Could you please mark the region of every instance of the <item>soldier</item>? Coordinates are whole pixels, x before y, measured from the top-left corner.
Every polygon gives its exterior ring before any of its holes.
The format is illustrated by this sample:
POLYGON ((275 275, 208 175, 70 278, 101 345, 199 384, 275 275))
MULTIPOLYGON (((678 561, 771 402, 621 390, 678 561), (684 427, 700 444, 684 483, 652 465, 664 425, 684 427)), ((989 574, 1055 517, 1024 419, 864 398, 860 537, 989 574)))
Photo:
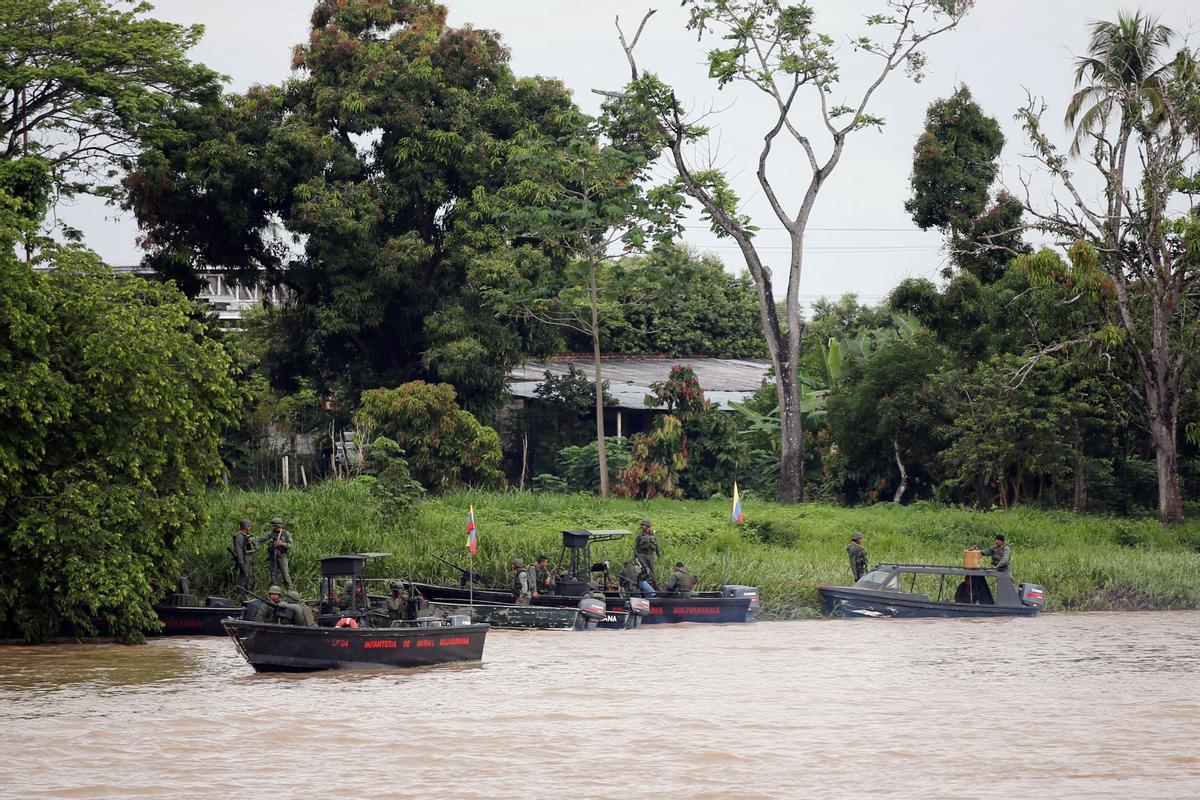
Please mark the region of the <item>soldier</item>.
POLYGON ((355 582, 351 580, 346 580, 342 586, 342 592, 337 601, 337 605, 339 609, 344 611, 351 610, 352 605, 356 605, 358 610, 365 610, 365 607, 361 584, 355 582))
POLYGON ((281 588, 277 585, 273 585, 268 588, 267 600, 270 602, 259 601, 255 618, 256 622, 276 622, 276 611, 280 601, 281 588))
POLYGON ((286 595, 287 601, 283 606, 293 611, 292 623, 299 626, 314 627, 318 625, 314 614, 311 608, 307 604, 303 602, 299 593, 293 590, 289 590, 286 595))
POLYGON ((251 522, 247 519, 242 519, 239 524, 239 530, 233 535, 232 544, 232 551, 238 575, 236 583, 237 590, 244 593, 253 585, 254 555, 258 546, 258 541, 251 536, 251 522))
POLYGON ((650 520, 645 518, 640 522, 640 530, 636 537, 634 557, 646 568, 652 583, 654 579, 656 560, 663 555, 655 532, 652 528, 650 520))
POLYGON ((991 569, 1002 571, 1010 571, 1011 548, 1006 543, 1005 534, 997 534, 995 538, 994 547, 983 550, 981 550, 981 555, 990 556, 992 560, 991 569))
POLYGON ((270 571, 270 581, 275 582, 277 573, 281 573, 285 584, 290 589, 294 588, 288 567, 288 552, 291 548, 293 543, 291 535, 283 526, 282 518, 276 517, 270 520, 271 532, 264 538, 267 545, 270 571))
POLYGON ((655 597, 655 591, 641 562, 635 558, 626 562, 622 572, 618 575, 621 588, 631 595, 640 594, 645 597, 655 597))
POLYGON ((516 604, 529 605, 533 592, 532 582, 529 575, 529 570, 524 566, 522 558, 512 558, 511 567, 513 572, 512 589, 516 604))
POLYGON ((533 596, 538 597, 541 592, 552 593, 554 585, 548 566, 548 557, 544 555, 539 555, 534 567, 530 568, 531 577, 533 578, 533 596))
POLYGON ((683 562, 676 562, 674 571, 671 577, 663 588, 665 594, 680 597, 690 597, 698 579, 687 571, 683 562))
POLYGON ((851 540, 846 549, 849 557, 850 566, 853 576, 853 580, 856 582, 867 572, 868 568, 867 550, 863 547, 861 543, 863 536, 861 532, 856 531, 851 535, 851 540))
POLYGON ((391 580, 389 587, 391 593, 389 597, 385 599, 383 610, 389 620, 400 620, 404 618, 405 614, 407 599, 405 596, 403 584, 397 580, 391 580))

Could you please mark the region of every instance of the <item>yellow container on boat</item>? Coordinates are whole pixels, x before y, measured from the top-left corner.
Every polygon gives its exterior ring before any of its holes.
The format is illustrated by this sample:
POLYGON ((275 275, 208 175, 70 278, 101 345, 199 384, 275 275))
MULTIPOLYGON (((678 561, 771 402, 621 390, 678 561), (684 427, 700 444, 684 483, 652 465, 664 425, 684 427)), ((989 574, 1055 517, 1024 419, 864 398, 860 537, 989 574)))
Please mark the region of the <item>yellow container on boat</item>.
POLYGON ((972 548, 963 551, 963 566, 967 569, 980 569, 982 558, 979 550, 972 548))

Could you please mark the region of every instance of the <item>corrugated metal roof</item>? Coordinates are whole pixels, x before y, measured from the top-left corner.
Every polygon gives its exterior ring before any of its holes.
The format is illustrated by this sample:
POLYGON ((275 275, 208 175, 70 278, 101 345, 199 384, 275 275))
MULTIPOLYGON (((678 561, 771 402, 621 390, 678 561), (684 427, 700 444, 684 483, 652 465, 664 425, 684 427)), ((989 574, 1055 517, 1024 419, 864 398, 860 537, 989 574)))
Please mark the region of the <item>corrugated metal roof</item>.
MULTIPOLYGON (((692 367, 707 400, 722 408, 727 408, 730 401, 743 402, 762 386, 771 365, 769 361, 757 360, 701 358, 682 359, 666 358, 622 358, 602 357, 602 379, 609 381, 609 393, 621 408, 646 409, 645 397, 651 393, 651 384, 666 380, 674 366, 692 367)), ((515 397, 536 398, 534 391, 544 380, 546 371, 557 377, 567 374, 572 364, 590 378, 593 374, 594 364, 590 356, 583 355, 557 358, 542 362, 531 362, 514 368, 508 375, 509 388, 515 397)))

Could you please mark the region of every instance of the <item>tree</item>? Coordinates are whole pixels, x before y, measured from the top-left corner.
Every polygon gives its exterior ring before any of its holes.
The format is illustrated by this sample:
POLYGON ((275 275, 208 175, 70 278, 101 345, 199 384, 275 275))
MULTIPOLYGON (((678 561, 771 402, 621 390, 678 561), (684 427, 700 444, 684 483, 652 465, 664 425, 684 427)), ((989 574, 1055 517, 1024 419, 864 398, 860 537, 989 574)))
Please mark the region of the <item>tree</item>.
POLYGON ((888 0, 885 12, 867 18, 870 28, 890 29, 891 35, 878 42, 865 35, 853 40, 854 50, 880 59, 874 79, 849 103, 832 105, 830 95, 838 86, 840 72, 833 39, 814 28, 814 10, 806 4, 784 4, 776 0, 684 0, 690 11, 689 27, 701 35, 720 30, 722 45, 709 51, 709 74, 722 87, 737 80, 763 93, 775 109, 766 125, 756 173, 758 185, 791 241, 782 318, 776 305, 773 271, 764 261, 753 239, 755 226, 738 208, 738 198, 720 170, 692 165, 684 151, 708 132, 700 123, 691 120, 672 90, 651 73, 640 74, 633 51, 650 15, 644 17, 631 43, 618 28, 631 69, 631 82, 622 94, 655 117, 681 189, 696 201, 716 232, 734 240, 756 285, 761 325, 775 370, 780 407, 781 437, 780 500, 790 503, 802 500, 804 484, 804 451, 797 365, 804 326, 799 293, 807 226, 820 191, 841 159, 848 139, 856 132, 883 125, 883 119, 867 112, 872 98, 890 74, 902 65, 915 77, 922 73, 926 58, 920 47, 934 36, 954 28, 972 5, 968 0, 888 0), (807 155, 808 181, 798 208, 787 210, 769 173, 772 151, 780 134, 790 138, 807 155), (811 97, 820 122, 819 135, 828 137, 828 155, 818 155, 814 133, 801 130, 801 91, 811 97))
MULTIPOLYGON (((904 205, 920 229, 938 228, 948 237, 950 262, 961 271, 972 274, 983 284, 990 284, 1002 276, 1014 256, 1031 251, 1023 241, 1022 204, 1008 193, 1000 191, 989 207, 990 190, 999 170, 998 160, 1005 140, 995 119, 984 114, 966 86, 960 86, 951 97, 933 102, 927 111, 925 127, 914 150, 911 198, 904 205)), ((944 277, 951 278, 954 270, 947 268, 943 272, 944 277)))
MULTIPOLYGON (((32 271, 12 254, 16 236, 35 230, 52 191, 48 168, 41 166, 42 179, 23 184, 40 187, 40 193, 14 201, 11 181, 0 189, 0 353, 0 417, 11 423, 0 429, 0 627, 34 642, 46 639, 63 627, 94 634, 98 623, 127 641, 158 625, 151 603, 173 584, 191 536, 206 524, 205 488, 220 472, 219 441, 238 406, 229 357, 221 345, 205 335, 190 303, 172 287, 136 278, 118 279, 89 251, 42 241, 37 263, 52 270, 47 274, 32 271)), ((10 175, 21 162, 9 162, 0 173, 10 175)))
POLYGON ((219 75, 188 60, 186 54, 202 36, 202 26, 180 26, 145 17, 152 5, 114 0, 8 0, 0 5, 0 109, 0 160, 12 160, 23 154, 40 157, 52 168, 57 192, 67 195, 85 191, 113 197, 116 175, 127 166, 143 144, 169 132, 163 116, 167 110, 214 99, 219 91, 219 75))
POLYGON ((602 120, 586 122, 592 137, 562 143, 542 136, 530 141, 518 158, 526 180, 499 194, 499 214, 512 238, 533 241, 510 254, 499 250, 490 262, 481 261, 475 281, 486 288, 494 303, 508 314, 584 334, 592 348, 594 371, 594 402, 600 497, 608 497, 601 345, 602 323, 611 308, 628 304, 615 296, 623 287, 621 255, 643 251, 650 243, 667 244, 678 230, 675 216, 683 202, 675 192, 642 188, 651 162, 644 150, 619 148, 612 130, 602 120), (558 272, 548 268, 554 262, 562 265, 558 272))
MULTIPOLYGON (((414 381, 396 388, 369 390, 363 393, 361 406, 355 416, 359 440, 367 449, 379 437, 385 437, 398 446, 413 478, 427 491, 443 491, 463 486, 495 487, 501 480, 499 439, 495 430, 480 424, 475 417, 457 405, 453 386, 446 384, 431 385, 421 381, 414 381)), ((396 455, 392 448, 380 449, 382 454, 396 455)))
POLYGON ((240 280, 278 280, 289 298, 270 318, 278 344, 265 354, 273 386, 290 393, 307 377, 319 395, 332 390, 348 404, 364 389, 421 379, 452 383, 465 407, 481 413, 500 407, 506 373, 536 333, 498 315, 480 291, 467 282, 474 261, 513 244, 490 216, 494 193, 523 179, 513 155, 519 144, 543 136, 562 144, 580 135, 569 94, 558 81, 515 77, 510 69, 507 50, 494 32, 446 25, 446 8, 428 0, 320 0, 313 11, 311 36, 293 52, 296 77, 278 86, 259 87, 209 106, 181 109, 169 116, 178 134, 144 151, 127 183, 126 205, 136 212, 148 251, 146 263, 194 288, 201 269, 220 269, 240 280))
POLYGON ((1171 215, 1179 199, 1199 190, 1200 94, 1196 54, 1188 50, 1166 52, 1176 37, 1171 30, 1140 14, 1120 14, 1116 22, 1094 23, 1088 55, 1077 60, 1076 91, 1065 117, 1074 134, 1069 154, 1082 160, 1098 176, 1102 189, 1096 202, 1077 183, 1076 171, 1045 134, 1040 118, 1046 107, 1033 100, 1019 114, 1039 163, 1069 193, 1069 201, 1041 208, 1026 191, 1024 201, 1039 228, 1055 235, 1068 260, 1048 249, 1018 261, 1039 285, 1066 283, 1080 293, 1108 299, 1108 310, 1075 338, 1105 349, 1123 348, 1136 364, 1137 382, 1127 388, 1141 400, 1156 456, 1159 493, 1159 517, 1166 523, 1184 519, 1177 458, 1178 419, 1182 392, 1200 349, 1195 321, 1200 280, 1200 218, 1194 209, 1178 218, 1171 215))

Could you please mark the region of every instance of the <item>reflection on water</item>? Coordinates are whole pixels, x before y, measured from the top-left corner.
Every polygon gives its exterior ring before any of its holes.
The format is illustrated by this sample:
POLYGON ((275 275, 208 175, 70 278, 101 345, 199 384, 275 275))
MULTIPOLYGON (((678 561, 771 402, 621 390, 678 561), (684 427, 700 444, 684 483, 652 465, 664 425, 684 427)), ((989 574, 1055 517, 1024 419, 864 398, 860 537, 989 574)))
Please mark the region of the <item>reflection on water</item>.
POLYGON ((143 647, 96 645, 0 648, 0 797, 260 797, 275 800, 324 796, 497 798, 550 796, 642 797, 674 790, 692 798, 816 797, 1189 798, 1200 796, 1200 762, 1193 745, 1200 722, 1200 613, 1054 615, 1011 620, 836 620, 725 626, 654 626, 632 632, 492 632, 482 663, 397 672, 255 675, 224 638, 162 639, 143 647))

